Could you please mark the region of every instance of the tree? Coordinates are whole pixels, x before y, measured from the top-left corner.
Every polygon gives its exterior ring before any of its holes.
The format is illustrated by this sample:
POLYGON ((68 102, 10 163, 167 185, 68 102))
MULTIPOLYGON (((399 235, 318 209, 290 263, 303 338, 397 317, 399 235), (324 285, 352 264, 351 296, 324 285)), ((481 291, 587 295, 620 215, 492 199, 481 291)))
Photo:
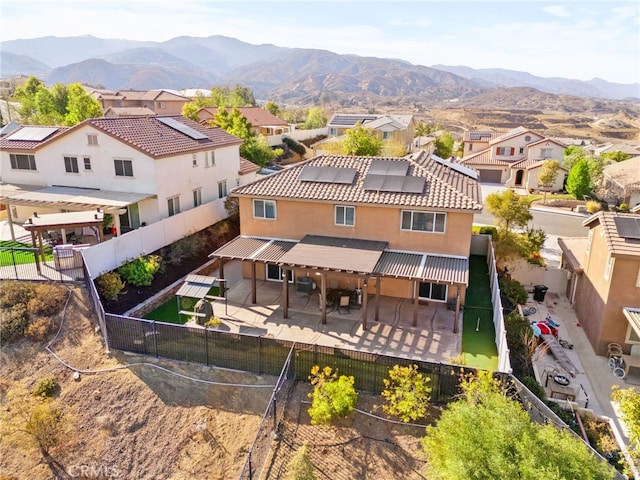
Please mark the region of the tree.
POLYGON ((236 85, 233 90, 227 87, 214 87, 211 92, 209 99, 206 106, 228 107, 232 107, 255 106, 256 104, 253 93, 249 88, 236 85))
POLYGON ((364 128, 360 122, 357 122, 355 126, 349 129, 345 132, 344 139, 342 143, 343 155, 366 156, 375 156, 379 155, 382 149, 382 141, 376 133, 371 129, 364 128))
POLYGON ((401 157, 407 154, 407 148, 405 144, 400 141, 395 139, 383 141, 382 146, 381 155, 387 157, 401 157))
POLYGON ((326 114, 322 108, 318 106, 310 108, 307 114, 306 120, 303 127, 308 130, 313 129, 322 128, 326 126, 328 120, 326 114))
POLYGON ((611 161, 618 162, 624 161, 632 157, 631 156, 631 155, 620 151, 617 151, 613 152, 609 152, 601 153, 601 156, 606 159, 611 161))
POLYGON ((628 430, 633 452, 636 458, 640 458, 640 393, 632 387, 625 389, 621 389, 615 384, 610 398, 617 404, 622 415, 622 419, 627 427, 628 430))
POLYGON ((200 108, 195 102, 189 102, 184 105, 181 110, 181 114, 185 117, 197 122, 199 119, 197 113, 200 108))
POLYGON ((414 137, 426 136, 432 133, 433 129, 430 125, 422 121, 421 121, 417 123, 417 124, 414 131, 414 137))
POLYGON ((266 139, 263 135, 259 135, 256 137, 252 137, 249 139, 241 146, 240 151, 241 156, 262 167, 263 167, 284 153, 283 149, 277 148, 271 148, 266 139))
POLYGON ((311 462, 308 456, 308 445, 306 441, 296 452, 288 464, 285 480, 316 480, 317 478, 314 473, 314 466, 311 462))
POLYGON ((427 426, 427 433, 422 442, 428 461, 427 476, 436 480, 526 478, 534 479, 559 478, 614 479, 615 471, 605 463, 598 460, 582 441, 567 431, 561 431, 552 425, 540 425, 532 423, 527 413, 519 403, 506 396, 495 381, 487 375, 482 378, 472 378, 464 388, 463 398, 450 404, 442 414, 436 426, 427 426))
POLYGON ((414 421, 427 416, 431 390, 429 385, 430 379, 418 371, 418 366, 414 364, 409 366, 402 367, 396 364, 388 373, 390 377, 383 380, 385 388, 381 394, 386 401, 382 408, 387 415, 397 416, 404 422, 414 421))
POLYGON ((444 159, 448 159, 452 156, 453 150, 454 140, 452 136, 449 132, 443 132, 437 136, 434 142, 435 149, 434 154, 439 157, 444 159))
POLYGON ((557 178, 560 165, 557 160, 548 160, 543 164, 537 177, 538 183, 542 186, 544 191, 544 195, 543 204, 546 204, 546 198, 547 192, 555 182, 557 178))
POLYGON ((278 105, 274 102, 270 100, 265 103, 265 104, 264 108, 270 113, 275 116, 278 116, 280 112, 280 109, 278 105))
POLYGON ((566 187, 567 191, 579 200, 583 199, 585 195, 588 195, 591 191, 591 178, 589 170, 589 165, 586 159, 582 157, 571 169, 567 180, 566 187))
POLYGON ((102 117, 102 111, 100 103, 89 95, 85 90, 80 83, 74 83, 68 86, 68 102, 66 108, 67 112, 64 119, 65 124, 71 126, 75 125, 89 118, 102 117))
POLYGON ((501 229, 508 231, 513 227, 523 227, 533 218, 529 210, 530 205, 526 198, 520 196, 511 190, 504 190, 506 191, 493 193, 486 197, 485 202, 488 212, 495 216, 497 224, 501 229))
POLYGON ((354 377, 342 375, 338 376, 338 372, 333 370, 327 366, 320 370, 320 366, 316 366, 312 367, 309 379, 315 389, 307 395, 312 399, 312 405, 308 410, 313 425, 325 425, 337 418, 343 418, 353 411, 357 401, 358 395, 354 387, 354 377))
POLYGON ((581 146, 572 145, 564 149, 563 156, 563 164, 567 169, 571 170, 574 165, 581 159, 586 158, 587 154, 581 146))

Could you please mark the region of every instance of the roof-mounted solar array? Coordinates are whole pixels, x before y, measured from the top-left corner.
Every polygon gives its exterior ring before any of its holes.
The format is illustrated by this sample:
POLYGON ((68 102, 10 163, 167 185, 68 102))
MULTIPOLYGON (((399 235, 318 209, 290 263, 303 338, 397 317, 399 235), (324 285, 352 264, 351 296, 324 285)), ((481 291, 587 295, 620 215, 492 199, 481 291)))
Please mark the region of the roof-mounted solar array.
POLYGON ((368 121, 374 120, 379 117, 375 115, 355 116, 357 115, 334 115, 330 123, 331 125, 352 126, 359 122, 364 123, 368 121))
POLYGON ((479 179, 478 178, 478 172, 472 169, 461 164, 442 159, 434 155, 432 157, 436 162, 440 164, 448 167, 475 180, 479 179))
POLYGON ((299 176, 299 180, 304 181, 326 183, 350 184, 354 181, 357 171, 355 168, 325 167, 321 166, 305 165, 299 176))
POLYGON ((420 177, 374 174, 369 173, 365 178, 363 188, 364 190, 401 193, 422 193, 425 185, 425 178, 420 177))
POLYGON ((481 140, 485 138, 490 138, 491 135, 488 133, 473 132, 469 134, 470 141, 471 140, 481 140))
POLYGON ((614 217, 614 220, 616 227, 619 236, 626 239, 631 239, 640 240, 640 219, 632 217, 614 217))
POLYGON ((186 125, 171 117, 157 117, 157 120, 175 130, 186 135, 195 140, 208 139, 207 135, 204 134, 198 131, 193 128, 186 125))
POLYGON ((27 126, 13 133, 6 138, 9 140, 32 141, 41 141, 47 138, 59 129, 56 127, 49 127, 27 126))
POLYGON ((374 159, 369 167, 368 174, 398 176, 406 176, 409 168, 409 162, 405 160, 397 161, 390 160, 374 159))

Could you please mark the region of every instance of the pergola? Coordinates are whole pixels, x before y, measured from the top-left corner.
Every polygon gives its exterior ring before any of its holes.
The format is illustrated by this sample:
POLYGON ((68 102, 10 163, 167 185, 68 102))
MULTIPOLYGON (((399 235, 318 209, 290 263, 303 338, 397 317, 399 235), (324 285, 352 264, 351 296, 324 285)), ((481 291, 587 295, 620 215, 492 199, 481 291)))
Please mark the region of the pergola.
POLYGON ((182 310, 181 305, 181 297, 195 298, 199 300, 207 299, 208 300, 223 300, 225 303, 225 315, 227 310, 227 301, 224 295, 223 284, 226 280, 208 276, 191 274, 186 277, 183 284, 176 293, 179 315, 189 315, 197 317, 205 316, 203 313, 192 311, 182 310), (218 281, 220 284, 220 296, 209 295, 209 291, 218 281))

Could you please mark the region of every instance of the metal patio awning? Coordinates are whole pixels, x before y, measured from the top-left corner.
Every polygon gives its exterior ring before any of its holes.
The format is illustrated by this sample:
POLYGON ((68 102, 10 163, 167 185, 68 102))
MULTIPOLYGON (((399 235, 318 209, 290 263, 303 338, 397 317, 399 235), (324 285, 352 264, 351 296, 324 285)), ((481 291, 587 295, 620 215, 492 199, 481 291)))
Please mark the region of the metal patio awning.
POLYGON ((640 338, 640 308, 624 307, 623 312, 628 321, 629 324, 634 331, 636 335, 640 338))

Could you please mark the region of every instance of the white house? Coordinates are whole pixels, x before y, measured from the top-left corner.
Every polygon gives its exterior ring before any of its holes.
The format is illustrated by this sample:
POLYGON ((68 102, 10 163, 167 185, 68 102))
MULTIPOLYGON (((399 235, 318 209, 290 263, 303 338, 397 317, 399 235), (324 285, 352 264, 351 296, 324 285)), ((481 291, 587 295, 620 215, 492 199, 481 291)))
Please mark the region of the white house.
POLYGON ((48 213, 101 209, 112 214, 117 233, 126 232, 209 202, 224 198, 230 189, 253 179, 259 167, 239 157, 239 150, 242 140, 218 128, 207 127, 180 116, 90 118, 73 127, 19 126, 0 137, 0 203, 8 205, 9 220, 23 222, 35 212, 48 213))

